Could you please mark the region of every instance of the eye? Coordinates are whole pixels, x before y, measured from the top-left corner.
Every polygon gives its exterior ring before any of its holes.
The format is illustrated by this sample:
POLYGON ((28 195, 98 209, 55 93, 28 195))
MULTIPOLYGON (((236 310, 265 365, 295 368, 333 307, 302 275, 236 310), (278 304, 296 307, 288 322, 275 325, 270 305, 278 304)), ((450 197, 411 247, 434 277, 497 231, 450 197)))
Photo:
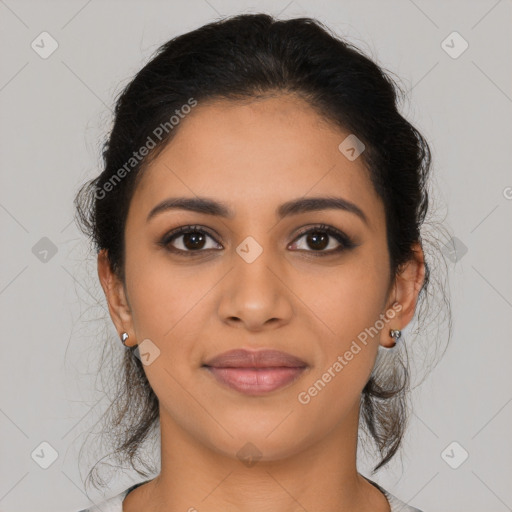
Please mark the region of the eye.
POLYGON ((301 232, 293 243, 295 249, 304 250, 304 243, 301 248, 297 241, 305 237, 305 243, 310 246, 313 250, 305 250, 308 252, 318 253, 317 256, 325 256, 331 254, 340 252, 355 247, 356 245, 350 238, 342 232, 332 227, 324 225, 318 225, 301 232), (335 245, 337 241, 338 246, 335 245), (324 249, 329 248, 328 251, 324 249), (331 239, 334 238, 335 242, 331 239), (332 247, 334 243, 334 248, 332 247))
POLYGON ((197 226, 183 226, 166 234, 159 244, 172 252, 189 256, 193 256, 193 253, 206 252, 204 251, 213 249, 215 250, 223 248, 216 241, 211 234, 197 226), (208 238, 214 242, 210 242, 210 246, 208 246, 208 238), (177 241, 176 245, 172 244, 177 241))
MULTIPOLYGON (((346 234, 332 227, 321 224, 302 231, 295 240, 288 247, 293 249, 304 250, 308 252, 316 253, 315 256, 326 256, 356 247, 357 244, 352 241, 346 234), (306 243, 312 250, 305 249, 299 242, 303 237, 306 243)), ((166 234, 158 244, 174 254, 186 256, 195 256, 207 251, 223 249, 222 245, 217 242, 213 235, 200 226, 190 225, 186 225, 178 228, 166 234)))

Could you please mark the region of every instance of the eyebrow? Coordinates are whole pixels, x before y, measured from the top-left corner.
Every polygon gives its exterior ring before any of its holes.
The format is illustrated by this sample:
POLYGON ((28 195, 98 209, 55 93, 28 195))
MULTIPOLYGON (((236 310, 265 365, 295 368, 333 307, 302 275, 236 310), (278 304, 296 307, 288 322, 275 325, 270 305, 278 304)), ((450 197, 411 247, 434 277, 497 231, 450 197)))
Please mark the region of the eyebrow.
MULTIPOLYGON (((355 204, 343 198, 339 197, 330 196, 328 197, 322 197, 300 198, 286 202, 279 206, 276 211, 276 215, 281 219, 288 216, 309 212, 333 209, 346 211, 357 215, 365 224, 369 225, 367 217, 363 211, 355 204)), ((158 214, 167 211, 180 209, 230 219, 234 218, 234 212, 224 203, 205 197, 175 197, 168 198, 159 203, 149 212, 146 223, 158 214)))

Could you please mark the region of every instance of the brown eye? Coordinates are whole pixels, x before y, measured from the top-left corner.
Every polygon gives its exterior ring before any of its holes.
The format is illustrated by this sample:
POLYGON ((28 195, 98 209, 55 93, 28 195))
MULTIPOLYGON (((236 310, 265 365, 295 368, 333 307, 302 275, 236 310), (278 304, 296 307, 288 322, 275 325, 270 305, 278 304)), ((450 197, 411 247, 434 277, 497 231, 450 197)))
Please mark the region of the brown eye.
POLYGON ((329 235, 324 232, 318 231, 311 231, 306 236, 306 243, 312 248, 316 250, 322 250, 326 248, 329 243, 329 235))
POLYGON ((205 235, 202 233, 196 232, 187 233, 183 234, 183 240, 182 244, 189 250, 200 249, 204 247, 205 243, 205 235))
POLYGON ((217 249, 222 248, 210 234, 204 230, 193 226, 183 226, 169 233, 161 240, 160 244, 172 252, 185 254, 205 252, 211 249, 217 249))
MULTIPOLYGON (((316 256, 325 256, 335 254, 357 246, 349 237, 342 232, 334 228, 324 225, 320 225, 303 231, 289 247, 298 250, 312 253, 316 256), (299 241, 304 238, 304 243, 299 241)), ((218 243, 214 237, 204 229, 194 226, 182 226, 165 235, 158 243, 169 251, 175 254, 187 256, 198 256, 202 253, 223 249, 222 245, 218 243)))
POLYGON ((321 256, 336 253, 355 247, 356 245, 349 237, 342 232, 334 228, 323 225, 314 227, 302 232, 295 240, 292 245, 294 249, 304 250, 307 252, 319 253, 316 255, 321 256), (305 241, 303 244, 298 244, 301 239, 305 241))

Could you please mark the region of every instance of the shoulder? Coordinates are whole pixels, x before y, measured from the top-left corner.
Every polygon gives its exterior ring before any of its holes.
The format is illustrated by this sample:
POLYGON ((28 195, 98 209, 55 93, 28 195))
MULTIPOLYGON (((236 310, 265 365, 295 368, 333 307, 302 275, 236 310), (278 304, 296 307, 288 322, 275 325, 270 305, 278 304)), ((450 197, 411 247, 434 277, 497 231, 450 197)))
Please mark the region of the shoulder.
MULTIPOLYGON (((78 512, 122 512, 123 507, 122 504, 127 494, 132 490, 142 484, 137 484, 123 491, 117 495, 86 509, 81 510, 78 512)), ((375 486, 385 495, 389 502, 391 510, 391 512, 424 512, 409 505, 408 505, 387 491, 379 485, 368 479, 375 486)))
POLYGON ((386 497, 390 505, 391 512, 424 512, 419 509, 413 507, 407 504, 399 499, 395 496, 390 493, 378 484, 372 480, 364 476, 365 479, 381 491, 386 497))
POLYGON ((78 512, 122 512, 122 508, 123 501, 125 497, 128 493, 130 489, 126 489, 119 494, 99 503, 97 503, 86 509, 81 510, 78 512))
POLYGON ((385 494, 390 504, 391 512, 422 512, 421 510, 413 507, 400 500, 396 497, 386 491, 385 494))
POLYGON ((78 512, 123 512, 123 502, 126 497, 131 491, 140 486, 148 482, 148 480, 141 482, 137 483, 124 490, 120 493, 100 503, 97 503, 86 509, 81 510, 78 512))

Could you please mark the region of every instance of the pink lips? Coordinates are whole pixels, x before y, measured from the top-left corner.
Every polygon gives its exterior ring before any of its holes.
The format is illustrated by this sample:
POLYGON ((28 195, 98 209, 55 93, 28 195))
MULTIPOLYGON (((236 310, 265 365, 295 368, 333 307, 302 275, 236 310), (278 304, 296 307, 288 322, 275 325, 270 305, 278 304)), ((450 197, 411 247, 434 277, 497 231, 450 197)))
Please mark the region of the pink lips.
POLYGON ((219 355, 206 362, 204 366, 210 371, 219 382, 242 393, 252 395, 260 395, 280 388, 296 380, 307 367, 306 363, 300 359, 289 354, 275 350, 250 351, 243 349, 236 349, 219 355))

